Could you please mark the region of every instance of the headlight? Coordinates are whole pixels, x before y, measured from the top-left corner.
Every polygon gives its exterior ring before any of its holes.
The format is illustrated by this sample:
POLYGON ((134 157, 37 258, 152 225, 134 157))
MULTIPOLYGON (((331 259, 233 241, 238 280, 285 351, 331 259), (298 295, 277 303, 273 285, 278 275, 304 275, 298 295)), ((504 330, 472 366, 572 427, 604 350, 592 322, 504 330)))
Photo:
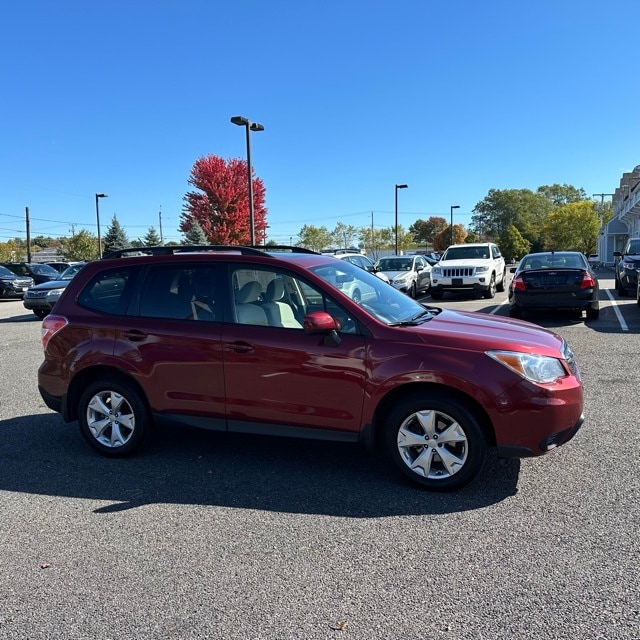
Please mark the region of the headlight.
POLYGON ((566 377, 567 373, 559 359, 546 356, 507 351, 487 351, 486 354, 526 379, 536 383, 550 383, 562 377, 566 377))
POLYGON ((442 274, 442 269, 439 267, 433 267, 431 273, 433 274, 431 275, 441 276, 442 274))
POLYGON ((405 275, 396 276, 394 279, 394 282, 399 282, 397 283, 404 282, 409 278, 409 274, 405 274, 405 275))
POLYGON ((56 298, 60 297, 60 296, 64 290, 64 288, 59 288, 61 289, 54 289, 47 292, 46 297, 48 298, 52 297, 56 298))
POLYGON ((483 273, 488 271, 490 267, 486 266, 479 266, 475 268, 476 273, 483 273))

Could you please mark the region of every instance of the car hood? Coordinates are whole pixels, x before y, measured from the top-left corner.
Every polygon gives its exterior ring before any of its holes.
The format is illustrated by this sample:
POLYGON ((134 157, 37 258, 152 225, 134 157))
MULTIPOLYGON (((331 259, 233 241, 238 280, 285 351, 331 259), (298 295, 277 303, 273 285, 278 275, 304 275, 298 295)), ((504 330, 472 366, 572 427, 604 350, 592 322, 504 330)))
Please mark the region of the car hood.
POLYGON ((34 290, 49 290, 66 287, 69 284, 70 280, 52 280, 54 281, 49 281, 38 284, 30 288, 34 290))
POLYGON ((383 273, 390 279, 393 279, 398 276, 403 275, 411 274, 413 272, 404 270, 400 271, 388 271, 385 270, 380 272, 383 273))
POLYGON ((501 317, 479 312, 470 312, 442 310, 438 315, 420 325, 411 328, 422 340, 431 344, 436 343, 462 349, 488 350, 493 349, 510 350, 559 357, 562 352, 563 339, 555 333, 532 323, 525 321, 501 317))

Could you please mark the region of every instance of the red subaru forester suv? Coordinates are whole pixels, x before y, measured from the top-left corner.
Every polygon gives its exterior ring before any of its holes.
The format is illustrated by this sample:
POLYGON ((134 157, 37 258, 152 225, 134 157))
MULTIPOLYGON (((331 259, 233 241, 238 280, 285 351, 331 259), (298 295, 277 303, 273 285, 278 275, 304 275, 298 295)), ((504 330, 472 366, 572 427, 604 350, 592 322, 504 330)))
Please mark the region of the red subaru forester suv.
POLYGON ((582 423, 583 397, 581 380, 571 349, 560 336, 529 323, 480 313, 457 312, 420 304, 375 276, 343 260, 300 249, 267 251, 249 247, 161 247, 121 251, 86 265, 70 283, 43 324, 44 361, 38 372, 39 390, 46 404, 68 422, 77 420, 86 439, 100 454, 130 455, 159 422, 197 426, 216 430, 359 442, 382 448, 403 474, 416 483, 432 490, 454 490, 471 481, 480 471, 490 446, 505 458, 542 455, 571 439, 582 423))

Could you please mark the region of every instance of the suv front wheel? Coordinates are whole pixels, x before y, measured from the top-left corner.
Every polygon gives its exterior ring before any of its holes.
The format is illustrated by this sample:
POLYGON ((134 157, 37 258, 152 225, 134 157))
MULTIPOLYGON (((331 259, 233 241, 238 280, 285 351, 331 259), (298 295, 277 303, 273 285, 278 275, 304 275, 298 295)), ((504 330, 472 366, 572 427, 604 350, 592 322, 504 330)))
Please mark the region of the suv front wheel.
POLYGON ((149 413, 146 405, 139 392, 131 386, 111 378, 106 378, 89 385, 81 395, 78 406, 78 421, 82 433, 92 447, 104 455, 111 456, 126 456, 133 452, 141 443, 150 423, 149 413))
POLYGON ((487 443, 479 423, 472 411, 452 398, 441 392, 436 393, 428 391, 410 396, 396 405, 387 417, 384 427, 384 443, 387 454, 402 473, 414 482, 430 490, 448 491, 457 489, 469 483, 478 475, 484 464, 487 451, 487 443))

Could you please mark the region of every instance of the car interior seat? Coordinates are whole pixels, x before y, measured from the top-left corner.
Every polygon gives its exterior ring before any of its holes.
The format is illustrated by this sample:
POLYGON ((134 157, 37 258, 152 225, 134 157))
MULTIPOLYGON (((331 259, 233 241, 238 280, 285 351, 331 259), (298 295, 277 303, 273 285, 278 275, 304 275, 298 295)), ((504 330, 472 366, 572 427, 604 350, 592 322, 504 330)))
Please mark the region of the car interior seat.
POLYGON ((235 295, 235 305, 237 321, 242 324, 263 325, 269 326, 268 319, 264 309, 257 304, 260 299, 262 291, 261 284, 257 281, 249 281, 238 290, 235 295))
POLYGON ((278 279, 273 279, 268 283, 265 295, 265 302, 262 307, 266 313, 270 326, 293 328, 302 328, 302 326, 295 316, 292 308, 288 303, 283 301, 285 291, 283 281, 278 279))

